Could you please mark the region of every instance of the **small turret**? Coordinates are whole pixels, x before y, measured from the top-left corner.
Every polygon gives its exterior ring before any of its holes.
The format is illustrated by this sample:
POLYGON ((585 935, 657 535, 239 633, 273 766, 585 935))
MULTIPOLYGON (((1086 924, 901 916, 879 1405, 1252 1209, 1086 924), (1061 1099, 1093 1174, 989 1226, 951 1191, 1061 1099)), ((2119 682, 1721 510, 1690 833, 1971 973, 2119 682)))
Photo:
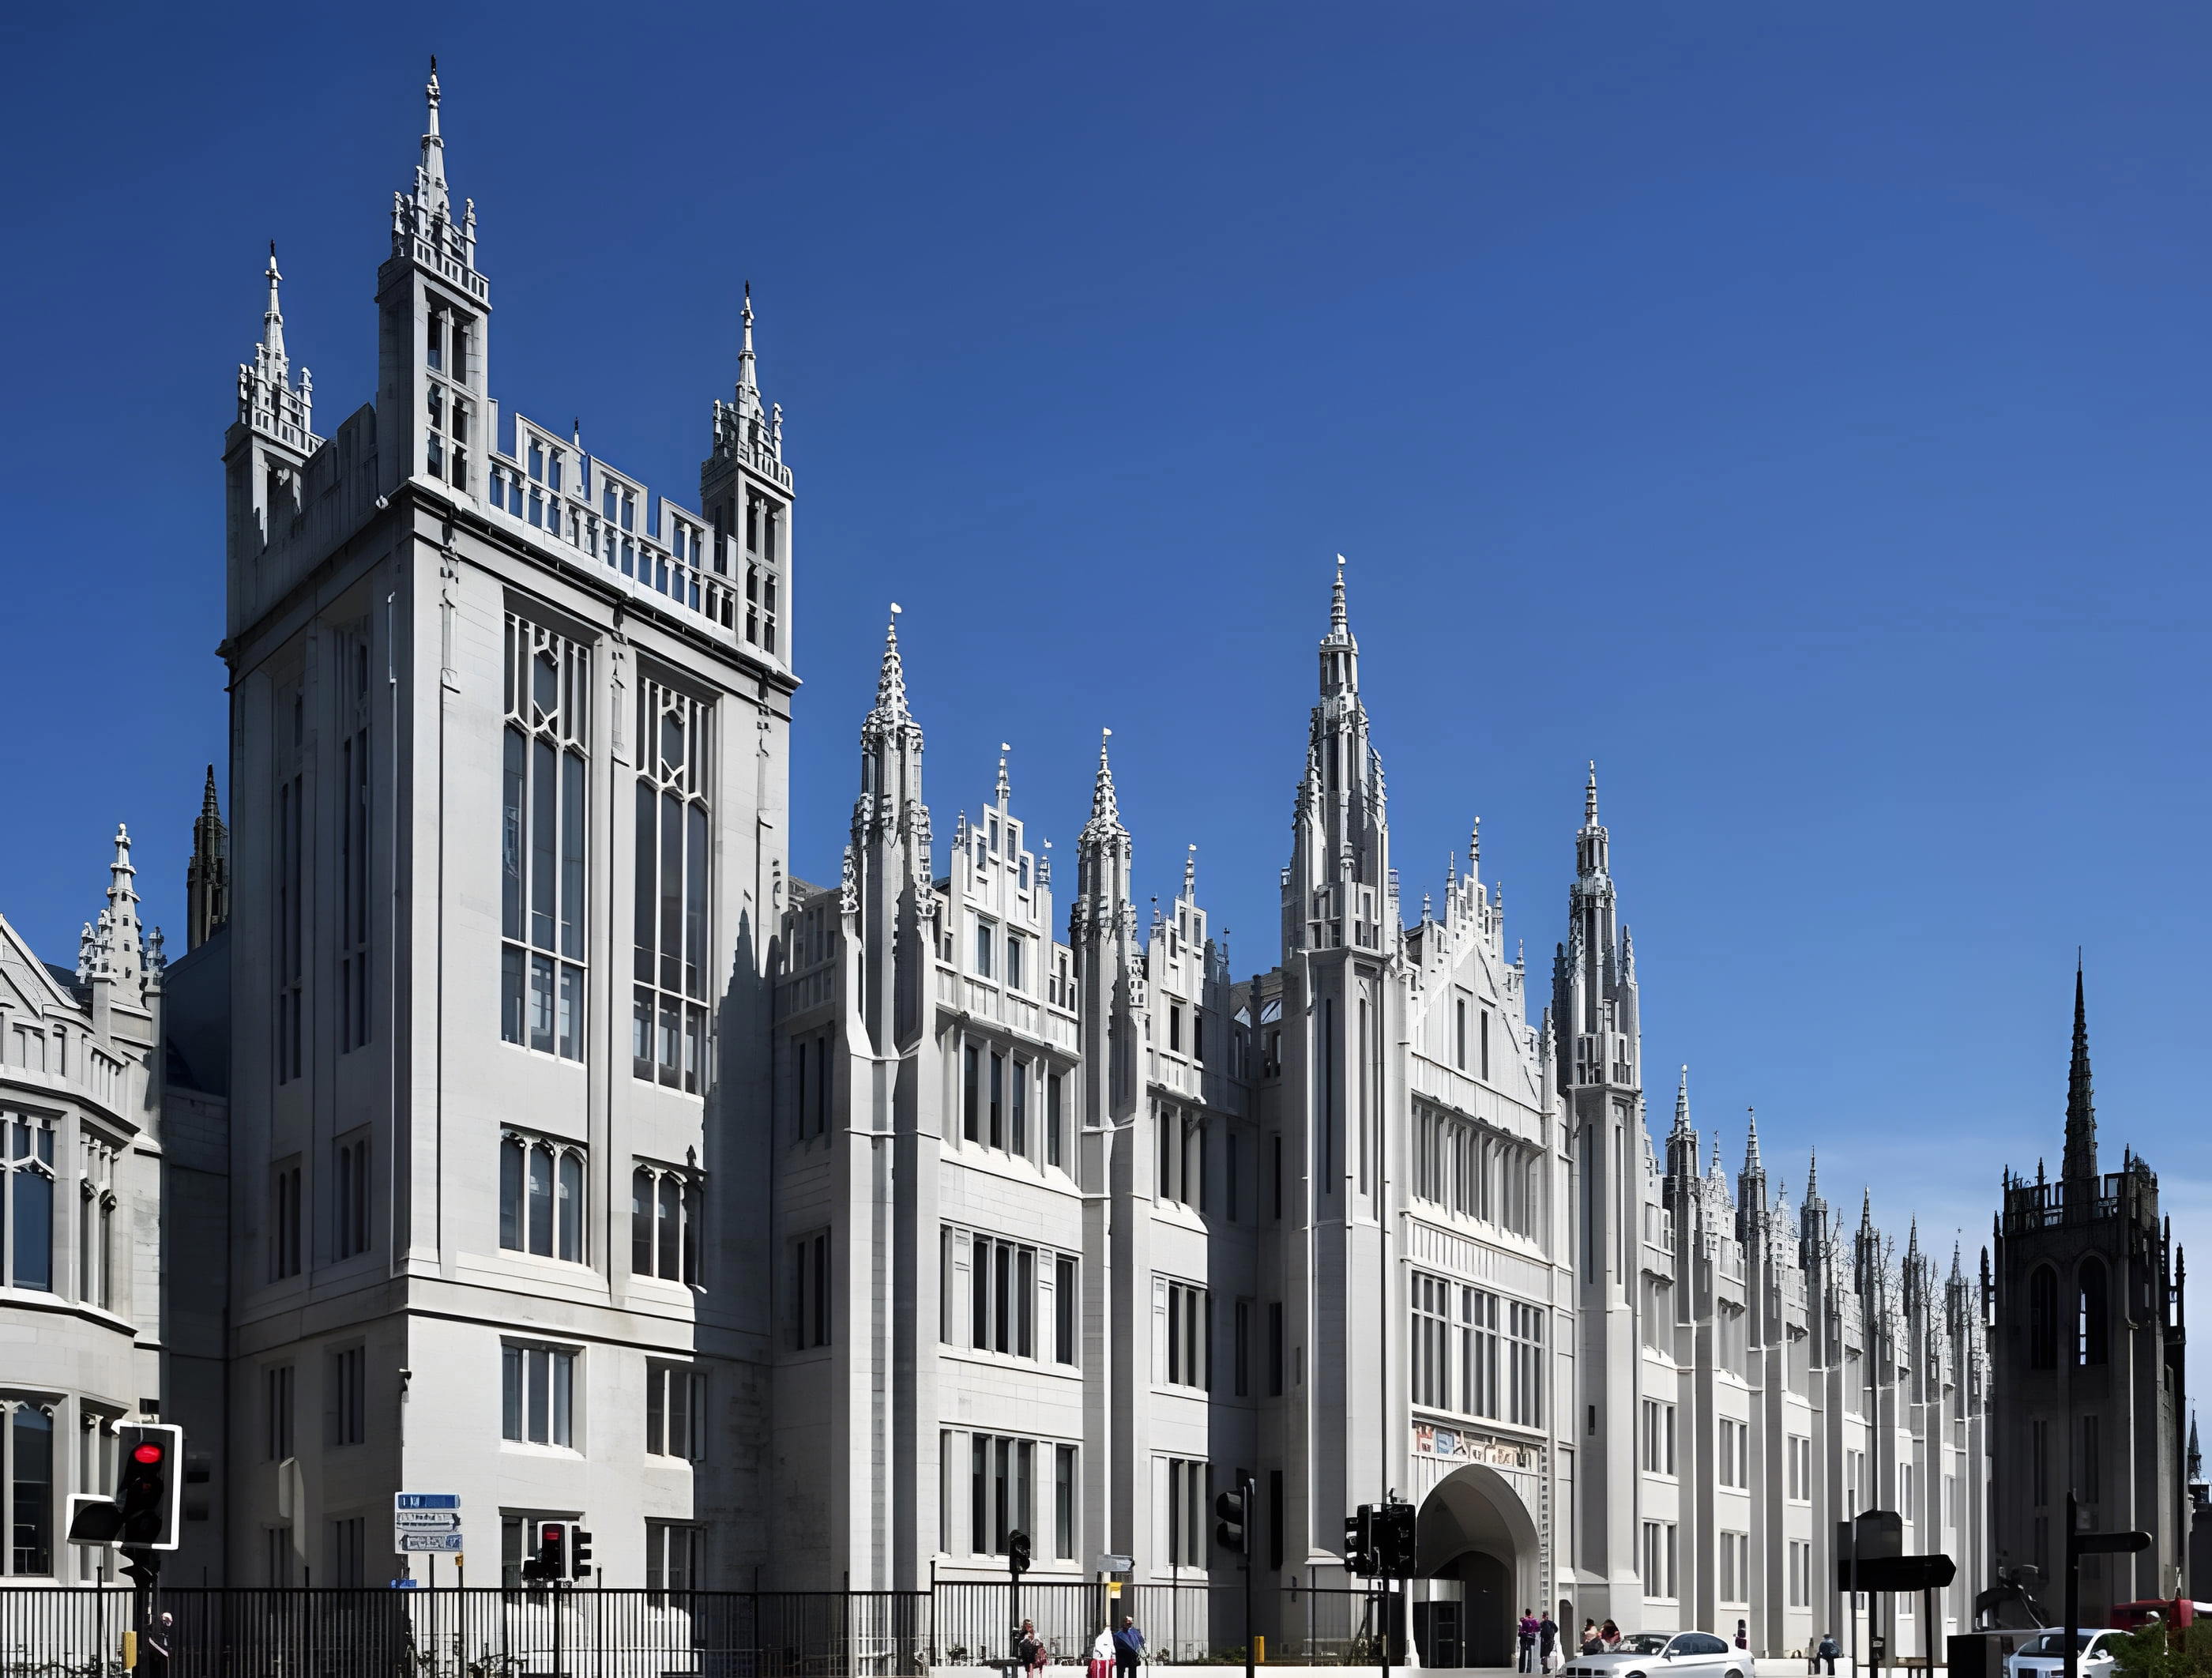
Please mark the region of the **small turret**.
POLYGON ((187 867, 187 951, 196 949, 228 920, 230 883, 228 830, 222 818, 214 766, 207 767, 202 809, 193 825, 191 850, 187 867))

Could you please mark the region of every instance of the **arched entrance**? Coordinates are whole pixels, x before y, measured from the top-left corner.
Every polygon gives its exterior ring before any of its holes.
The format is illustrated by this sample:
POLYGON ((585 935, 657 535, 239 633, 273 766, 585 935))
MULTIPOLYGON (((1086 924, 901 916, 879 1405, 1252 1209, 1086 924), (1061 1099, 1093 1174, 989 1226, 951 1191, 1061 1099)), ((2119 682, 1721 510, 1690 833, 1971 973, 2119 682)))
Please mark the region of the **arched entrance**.
POLYGON ((1417 1518, 1417 1573, 1423 1578, 1459 1582, 1458 1599, 1415 1602, 1413 1632, 1423 1664, 1432 1667, 1512 1667, 1516 1660, 1514 1626, 1523 1607, 1542 1609, 1537 1572, 1538 1535, 1532 1516, 1512 1485, 1492 1467, 1472 1463, 1461 1466, 1434 1486, 1422 1501, 1417 1518))

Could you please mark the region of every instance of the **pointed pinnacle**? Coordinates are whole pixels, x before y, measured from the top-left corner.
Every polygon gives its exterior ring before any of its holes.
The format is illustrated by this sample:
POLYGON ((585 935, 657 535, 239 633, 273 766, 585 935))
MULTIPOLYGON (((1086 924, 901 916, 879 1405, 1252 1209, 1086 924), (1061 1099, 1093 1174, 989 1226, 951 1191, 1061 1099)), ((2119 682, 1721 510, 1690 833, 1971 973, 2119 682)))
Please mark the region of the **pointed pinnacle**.
POLYGON ((1597 826, 1599 812, 1597 784, 1594 760, 1589 760, 1586 788, 1585 812, 1585 826, 1591 827, 1597 826))
POLYGON ((1117 797, 1109 762, 1108 741, 1111 734, 1111 728, 1102 728, 1098 764, 1095 781, 1091 818, 1092 823, 1119 826, 1117 797))
POLYGON ((1349 625, 1344 579, 1345 557, 1340 553, 1336 557, 1336 569, 1333 592, 1331 617, 1332 629, 1344 629, 1349 625))
POLYGON ((1687 1134, 1690 1128, 1690 1104, 1687 1089, 1688 1067, 1685 1064, 1681 1067, 1674 1112, 1674 1133, 1677 1137, 1687 1134))
POLYGON ((998 763, 995 788, 995 800, 1002 808, 1009 802, 1010 790, 1006 754, 1012 751, 1010 744, 1002 742, 998 763))
POLYGON ((1747 1174, 1763 1171, 1754 1109, 1747 1107, 1747 1149, 1744 1169, 1747 1174))
POLYGON ((1184 872, 1182 897, 1187 900, 1194 901, 1195 876, 1197 844, 1192 842, 1188 847, 1184 872))
POLYGON ((207 767, 204 786, 202 814, 203 818, 220 818, 220 806, 214 766, 210 763, 207 767))
POLYGON ((896 603, 890 605, 875 709, 879 715, 902 720, 909 715, 900 651, 896 635, 896 618, 902 610, 896 603))

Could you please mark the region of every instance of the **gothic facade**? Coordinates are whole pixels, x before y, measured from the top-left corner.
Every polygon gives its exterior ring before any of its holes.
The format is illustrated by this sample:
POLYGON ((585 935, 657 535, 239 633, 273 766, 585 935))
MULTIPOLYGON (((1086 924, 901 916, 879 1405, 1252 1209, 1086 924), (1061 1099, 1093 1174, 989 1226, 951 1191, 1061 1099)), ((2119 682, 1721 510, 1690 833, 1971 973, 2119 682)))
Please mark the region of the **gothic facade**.
MULTIPOLYGON (((1846 1619, 1833 1585, 1832 1526, 1859 1508, 1901 1510, 1911 1545, 1960 1559, 1952 1625, 1987 1572, 1987 1363, 1976 1292, 1922 1251, 1770 1183, 1753 1129, 1733 1182, 1692 1128, 1685 1075, 1662 1152, 1647 1125, 1638 977, 1591 773, 1549 993, 1535 997, 1473 836, 1436 899, 1404 901, 1341 572, 1319 647, 1310 734, 1281 875, 1280 958, 1264 973, 1233 975, 1188 860, 1172 903, 1141 917, 1107 748, 1066 880, 1001 764, 979 808, 934 819, 894 623, 864 720, 842 879, 821 888, 788 875, 793 478, 756 374, 749 296, 733 395, 714 406, 696 500, 682 504, 494 398, 475 206, 449 192, 435 76, 419 161, 377 280, 378 389, 325 437, 286 347, 276 265, 226 446, 231 825, 204 811, 191 880, 193 951, 168 976, 172 1087, 201 1119, 190 1170, 207 1227, 169 1246, 167 1279, 214 1315, 170 1347, 172 1411, 212 1458, 185 1561, 240 1584, 382 1580, 394 1491, 458 1493, 472 1582, 514 1568, 531 1520, 581 1519, 613 1584, 893 1589, 1001 1577, 1010 1531, 1032 1534, 1038 1580, 1082 1580, 1125 1554, 1139 1583, 1228 1583, 1209 1505, 1240 1474, 1255 1481, 1254 1563, 1269 1586, 1342 1586, 1343 1515, 1395 1491, 1419 1505, 1417 1626, 1431 1665, 1497 1663, 1510 1614, 1535 1603, 1636 1628, 1745 1622, 1755 1649, 1799 1650, 1846 1619)), ((1928 1633, 1901 1609, 1892 1647, 1917 1651, 1928 1633)))

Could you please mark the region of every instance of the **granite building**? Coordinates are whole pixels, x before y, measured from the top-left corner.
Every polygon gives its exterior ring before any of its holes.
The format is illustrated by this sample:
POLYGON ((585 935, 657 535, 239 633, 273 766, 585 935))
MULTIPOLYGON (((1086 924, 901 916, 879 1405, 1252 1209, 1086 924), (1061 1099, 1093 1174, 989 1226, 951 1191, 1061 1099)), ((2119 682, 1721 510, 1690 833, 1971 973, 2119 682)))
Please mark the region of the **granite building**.
MULTIPOLYGON (((386 1516, 397 1490, 460 1495, 471 1581, 514 1569, 532 1519, 580 1518, 610 1584, 890 1590, 1001 1576, 1009 1532, 1033 1534, 1038 1580, 1087 1580, 1115 1553, 1146 1583, 1229 1581, 1209 1505, 1240 1471, 1257 1483, 1255 1558, 1268 1586, 1342 1585, 1342 1515, 1395 1489, 1419 1505, 1416 1627, 1430 1665, 1495 1664, 1522 1605, 1646 1626, 1746 1625, 1753 1648, 1781 1653, 1841 1625, 1828 1535, 1856 1509, 1899 1508, 1915 1545, 1960 1559, 1952 1624, 1986 1573, 1989 1368, 1974 1289, 1923 1251, 1770 1180, 1753 1125, 1733 1179, 1692 1123, 1685 1074, 1662 1146, 1648 1126, 1638 975, 1591 772, 1548 991, 1507 937, 1501 895, 1482 879, 1479 828, 1433 896, 1404 897, 1341 571, 1330 599, 1285 865, 1279 877, 1280 955, 1265 972, 1233 973, 1188 852, 1172 902, 1141 915, 1107 745, 1065 875, 1002 762, 949 826, 933 816, 894 620, 860 742, 842 878, 820 887, 789 877, 788 746, 795 673, 792 471, 757 380, 749 298, 732 396, 713 405, 696 497, 681 503, 495 398, 475 205, 448 189, 435 75, 419 161, 377 280, 378 388, 325 437, 286 345, 276 267, 226 444, 231 826, 204 811, 192 871, 194 947, 170 985, 179 1099, 192 1102, 194 1233, 164 1263, 200 1312, 168 1359, 180 1418, 214 1456, 194 1546, 235 1584, 379 1582, 396 1569, 386 1516)), ((1929 1632, 1901 1608, 1892 1646, 1915 1652, 1929 1632)))

